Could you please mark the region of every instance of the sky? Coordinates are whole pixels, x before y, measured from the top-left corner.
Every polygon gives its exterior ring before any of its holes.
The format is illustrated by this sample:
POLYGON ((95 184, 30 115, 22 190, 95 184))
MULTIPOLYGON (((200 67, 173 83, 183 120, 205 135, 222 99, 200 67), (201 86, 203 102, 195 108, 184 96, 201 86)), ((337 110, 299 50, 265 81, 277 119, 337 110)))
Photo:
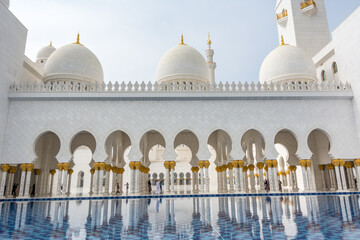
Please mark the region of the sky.
MULTIPOLYGON (((52 41, 56 48, 75 42, 77 33, 80 33, 80 42, 96 54, 103 66, 105 82, 112 81, 124 82, 133 81, 143 82, 155 81, 157 65, 162 55, 168 50, 180 42, 180 35, 184 33, 184 42, 205 55, 207 36, 210 32, 212 43, 212 47, 215 51, 214 60, 217 64, 215 75, 217 81, 254 82, 258 81, 259 72, 262 62, 266 55, 278 45, 277 29, 274 9, 276 0, 184 0, 180 1, 170 0, 10 0, 10 9, 28 30, 28 39, 25 54, 34 61, 38 50, 52 41)), ((332 31, 360 5, 360 0, 325 0, 330 31, 332 31)))

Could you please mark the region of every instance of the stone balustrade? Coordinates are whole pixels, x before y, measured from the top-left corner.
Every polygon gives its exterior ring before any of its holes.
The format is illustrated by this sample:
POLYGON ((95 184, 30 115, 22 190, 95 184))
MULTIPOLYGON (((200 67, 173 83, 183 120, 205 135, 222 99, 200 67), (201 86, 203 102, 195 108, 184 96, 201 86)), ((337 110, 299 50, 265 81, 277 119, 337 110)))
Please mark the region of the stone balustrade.
POLYGON ((216 84, 190 83, 191 82, 181 83, 173 83, 161 84, 149 82, 134 83, 130 82, 126 83, 113 82, 98 84, 100 83, 88 83, 72 81, 68 81, 66 82, 49 82, 45 84, 43 83, 28 83, 20 84, 12 83, 10 87, 10 93, 22 93, 63 92, 67 93, 74 92, 94 92, 98 93, 109 92, 129 93, 156 92, 156 93, 163 92, 264 92, 287 91, 287 92, 296 91, 351 91, 351 86, 348 82, 344 83, 340 82, 339 84, 324 83, 300 82, 264 83, 244 82, 233 83, 226 82, 224 83, 220 82, 216 84))

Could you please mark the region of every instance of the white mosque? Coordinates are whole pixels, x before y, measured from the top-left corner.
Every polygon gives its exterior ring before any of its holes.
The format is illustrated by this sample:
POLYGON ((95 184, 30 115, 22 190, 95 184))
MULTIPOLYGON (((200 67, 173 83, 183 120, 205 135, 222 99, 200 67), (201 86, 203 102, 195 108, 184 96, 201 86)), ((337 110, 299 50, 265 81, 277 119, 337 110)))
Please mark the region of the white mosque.
POLYGON ((277 0, 274 15, 278 28, 279 44, 264 59, 257 82, 247 82, 245 78, 238 82, 229 82, 215 78, 214 52, 209 36, 204 56, 197 50, 188 45, 183 36, 160 59, 156 72, 156 82, 111 82, 103 77, 102 64, 79 36, 67 45, 56 48, 51 44, 40 49, 34 62, 24 55, 27 35, 27 30, 9 10, 9 0, 0 0, 0 156, 1 172, 0 197, 30 197, 68 196, 79 194, 96 196, 130 194, 149 194, 149 180, 155 195, 155 182, 162 182, 163 194, 200 193, 213 192, 230 193, 261 192, 267 190, 275 192, 282 190, 291 191, 360 191, 360 27, 360 6, 330 35, 327 21, 324 0, 277 0), (269 183, 265 190, 264 180, 269 183))

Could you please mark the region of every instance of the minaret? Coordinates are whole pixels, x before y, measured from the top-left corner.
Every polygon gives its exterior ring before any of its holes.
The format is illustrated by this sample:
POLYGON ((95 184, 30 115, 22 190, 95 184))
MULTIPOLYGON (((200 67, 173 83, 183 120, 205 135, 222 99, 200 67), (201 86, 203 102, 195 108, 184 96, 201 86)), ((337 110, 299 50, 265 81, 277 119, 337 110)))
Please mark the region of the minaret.
POLYGON ((279 40, 283 34, 288 44, 302 48, 312 57, 328 44, 331 40, 328 24, 324 0, 277 0, 274 19, 277 23, 279 40))
POLYGON ((214 62, 213 61, 214 50, 212 48, 211 50, 211 45, 210 34, 208 34, 208 42, 207 40, 208 49, 205 50, 207 58, 207 62, 209 70, 209 76, 210 76, 209 80, 210 84, 215 84, 215 73, 216 63, 214 62))

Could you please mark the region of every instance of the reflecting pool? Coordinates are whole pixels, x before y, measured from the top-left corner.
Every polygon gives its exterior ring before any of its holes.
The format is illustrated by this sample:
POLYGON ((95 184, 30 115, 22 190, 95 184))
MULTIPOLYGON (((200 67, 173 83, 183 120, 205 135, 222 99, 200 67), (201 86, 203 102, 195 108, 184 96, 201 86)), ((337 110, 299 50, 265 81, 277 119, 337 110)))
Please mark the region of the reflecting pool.
POLYGON ((295 196, 273 197, 223 197, 201 198, 170 198, 83 200, 31 202, 0 202, 0 239, 125 239, 261 239, 360 239, 360 211, 359 207, 360 195, 333 195, 329 196, 295 196))

